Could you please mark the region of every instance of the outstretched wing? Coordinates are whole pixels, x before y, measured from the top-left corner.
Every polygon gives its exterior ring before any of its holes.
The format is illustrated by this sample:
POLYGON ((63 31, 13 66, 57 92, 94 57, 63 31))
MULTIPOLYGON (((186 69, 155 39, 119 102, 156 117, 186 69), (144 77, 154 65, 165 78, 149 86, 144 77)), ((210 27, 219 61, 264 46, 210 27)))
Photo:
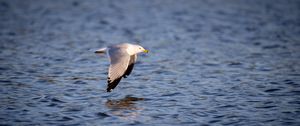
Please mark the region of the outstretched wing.
POLYGON ((119 47, 114 47, 116 48, 111 48, 108 50, 108 54, 110 58, 110 62, 111 62, 108 73, 108 83, 107 92, 109 92, 117 86, 123 76, 126 71, 127 70, 130 59, 130 55, 125 51, 127 50, 119 47))
POLYGON ((137 57, 136 53, 135 55, 131 55, 130 58, 129 64, 127 70, 126 70, 124 75, 123 76, 125 79, 129 74, 130 76, 131 71, 132 72, 134 65, 135 61, 136 62, 137 57))

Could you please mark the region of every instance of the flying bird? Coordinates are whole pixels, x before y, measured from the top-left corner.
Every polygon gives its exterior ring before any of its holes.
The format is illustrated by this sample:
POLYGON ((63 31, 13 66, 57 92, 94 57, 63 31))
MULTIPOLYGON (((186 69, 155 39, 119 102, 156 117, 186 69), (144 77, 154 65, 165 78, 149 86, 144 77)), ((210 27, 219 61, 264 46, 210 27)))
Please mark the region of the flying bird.
POLYGON ((125 43, 121 43, 123 44, 118 44, 109 46, 104 48, 101 48, 95 51, 95 53, 106 53, 108 56, 110 60, 110 65, 108 70, 108 74, 107 83, 108 83, 107 88, 107 92, 111 92, 118 84, 122 78, 127 78, 127 77, 132 71, 135 63, 137 59, 137 54, 143 52, 148 53, 149 51, 145 49, 141 46, 140 45, 125 43))

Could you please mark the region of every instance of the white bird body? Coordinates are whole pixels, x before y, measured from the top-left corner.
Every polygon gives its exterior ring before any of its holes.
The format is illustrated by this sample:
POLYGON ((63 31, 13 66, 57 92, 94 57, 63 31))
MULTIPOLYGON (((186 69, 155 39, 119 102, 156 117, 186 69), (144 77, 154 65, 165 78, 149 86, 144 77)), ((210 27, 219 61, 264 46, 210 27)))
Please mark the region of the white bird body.
POLYGON ((148 53, 148 50, 144 49, 142 46, 133 44, 125 43, 121 43, 123 44, 119 44, 110 46, 96 50, 95 53, 106 53, 108 56, 110 60, 110 64, 108 72, 108 78, 107 82, 108 82, 107 92, 111 92, 111 90, 115 88, 118 84, 122 78, 122 77, 126 78, 131 72, 137 59, 137 54, 143 52, 148 53))

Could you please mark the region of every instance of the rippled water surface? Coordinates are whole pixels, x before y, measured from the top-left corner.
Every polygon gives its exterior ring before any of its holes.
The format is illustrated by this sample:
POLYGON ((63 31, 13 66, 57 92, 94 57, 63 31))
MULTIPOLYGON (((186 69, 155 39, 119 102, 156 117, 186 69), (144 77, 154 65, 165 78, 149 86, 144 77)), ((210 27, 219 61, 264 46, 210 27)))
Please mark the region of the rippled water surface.
POLYGON ((0 121, 0 125, 159 125, 256 125, 300 125, 300 15, 300 2, 296 0, 196 0, 161 0, 147 1, 131 0, 127 1, 93 0, 84 1, 66 0, 45 0, 41 1, 21 0, 0 0, 0 121), (121 82, 113 92, 107 94, 106 89, 107 70, 109 63, 107 57, 95 55, 92 50, 111 44, 121 42, 136 42, 149 49, 150 53, 140 55, 132 74, 121 82))

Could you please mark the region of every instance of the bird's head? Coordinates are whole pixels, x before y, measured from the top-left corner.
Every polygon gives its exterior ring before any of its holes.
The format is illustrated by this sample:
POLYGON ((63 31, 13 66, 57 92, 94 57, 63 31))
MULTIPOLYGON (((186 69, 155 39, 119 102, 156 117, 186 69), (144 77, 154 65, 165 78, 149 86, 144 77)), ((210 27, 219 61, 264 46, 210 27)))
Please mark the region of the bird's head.
POLYGON ((150 52, 142 47, 143 46, 137 45, 129 45, 128 49, 127 50, 130 55, 131 55, 143 52, 146 53, 150 52))
POLYGON ((143 53, 148 53, 149 51, 145 49, 141 46, 137 45, 137 49, 138 47, 137 51, 138 53, 145 52, 143 53))

